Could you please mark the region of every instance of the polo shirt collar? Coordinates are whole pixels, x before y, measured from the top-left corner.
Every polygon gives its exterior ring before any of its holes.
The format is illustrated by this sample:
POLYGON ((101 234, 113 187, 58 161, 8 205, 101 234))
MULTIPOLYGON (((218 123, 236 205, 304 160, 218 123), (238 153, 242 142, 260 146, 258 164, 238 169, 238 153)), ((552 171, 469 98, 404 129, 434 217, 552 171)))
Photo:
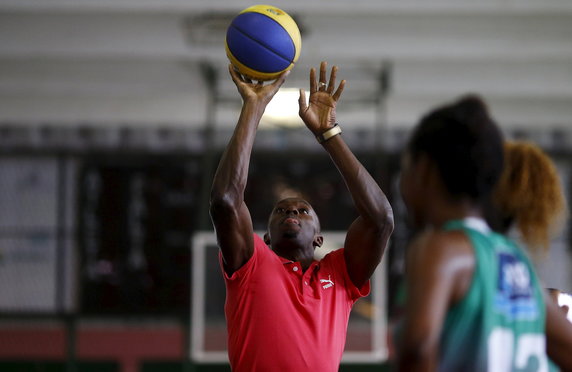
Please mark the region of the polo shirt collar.
MULTIPOLYGON (((294 261, 293 261, 277 255, 281 261, 283 265, 290 264, 294 264, 298 262, 294 261)), ((319 261, 318 261, 314 259, 312 263, 310 265, 308 269, 318 269, 319 267, 319 261)))
POLYGON ((285 258, 278 255, 277 255, 280 259, 283 264, 292 263, 296 262, 285 258))

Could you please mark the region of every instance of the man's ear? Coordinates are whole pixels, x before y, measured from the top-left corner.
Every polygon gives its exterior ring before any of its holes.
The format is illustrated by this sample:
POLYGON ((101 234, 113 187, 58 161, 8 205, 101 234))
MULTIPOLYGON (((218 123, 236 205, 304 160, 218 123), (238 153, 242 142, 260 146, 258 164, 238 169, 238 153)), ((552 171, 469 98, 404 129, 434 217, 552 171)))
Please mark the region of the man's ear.
POLYGON ((569 310, 570 310, 569 306, 565 305, 563 305, 559 308, 561 308, 565 315, 568 315, 569 310))
POLYGON ((266 245, 270 246, 271 241, 268 232, 264 234, 263 239, 266 245))
POLYGON ((313 244, 314 248, 318 248, 322 246, 323 242, 323 236, 321 235, 315 235, 313 242, 313 244))

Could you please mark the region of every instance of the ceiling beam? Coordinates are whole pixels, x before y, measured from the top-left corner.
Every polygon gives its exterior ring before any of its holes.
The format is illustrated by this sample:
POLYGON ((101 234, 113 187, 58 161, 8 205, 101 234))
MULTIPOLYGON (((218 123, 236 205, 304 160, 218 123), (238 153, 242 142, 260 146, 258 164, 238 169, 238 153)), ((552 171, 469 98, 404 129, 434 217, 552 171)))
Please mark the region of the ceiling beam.
MULTIPOLYGON (((290 13, 333 15, 363 15, 396 13, 411 14, 500 14, 527 13, 531 14, 572 12, 572 4, 566 0, 498 0, 476 1, 440 0, 360 0, 349 2, 345 0, 311 1, 301 0, 290 0, 284 9, 290 13)), ((0 4, 0 11, 11 12, 71 12, 94 13, 164 13, 179 14, 183 12, 213 12, 230 11, 235 12, 250 6, 252 2, 220 0, 103 0, 92 1, 70 0, 3 0, 0 4)))

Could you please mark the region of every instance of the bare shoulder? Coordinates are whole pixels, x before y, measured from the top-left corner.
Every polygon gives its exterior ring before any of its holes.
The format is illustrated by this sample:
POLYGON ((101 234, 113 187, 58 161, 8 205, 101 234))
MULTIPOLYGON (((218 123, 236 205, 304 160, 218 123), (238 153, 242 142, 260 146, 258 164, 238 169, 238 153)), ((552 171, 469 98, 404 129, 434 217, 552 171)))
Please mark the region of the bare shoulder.
POLYGON ((412 242, 410 250, 410 255, 426 258, 432 257, 436 260, 445 260, 468 255, 473 256, 473 250, 470 242, 465 234, 460 231, 432 231, 434 230, 422 233, 412 242))
POLYGON ((454 302, 462 297, 467 291, 472 280, 475 264, 475 258, 472 246, 467 236, 462 231, 429 231, 422 234, 415 239, 411 245, 408 253, 407 262, 408 271, 414 271, 408 275, 421 276, 426 278, 430 276, 437 276, 454 282, 452 298, 454 302))

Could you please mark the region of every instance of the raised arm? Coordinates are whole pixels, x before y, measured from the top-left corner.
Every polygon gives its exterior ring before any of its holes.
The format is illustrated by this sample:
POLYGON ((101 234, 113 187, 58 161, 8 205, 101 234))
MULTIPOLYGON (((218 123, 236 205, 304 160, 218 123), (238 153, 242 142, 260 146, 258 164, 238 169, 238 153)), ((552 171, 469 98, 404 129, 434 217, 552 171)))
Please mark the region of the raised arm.
POLYGON ((253 254, 253 229, 250 214, 244 200, 244 192, 246 187, 251 153, 259 122, 267 105, 283 83, 289 72, 282 74, 277 80, 270 84, 254 83, 250 80, 242 76, 229 65, 229 72, 243 100, 243 106, 233 134, 222 156, 213 180, 210 199, 210 213, 224 261, 226 272, 230 275, 241 267, 253 254))
MULTIPOLYGON (((322 144, 330 156, 343 178, 360 216, 353 222, 347 233, 345 241, 345 257, 348 273, 352 281, 358 288, 363 286, 371 276, 381 259, 394 226, 392 209, 385 195, 376 182, 354 155, 339 134, 323 140, 322 144)), ((325 61, 320 64, 320 73, 319 86, 316 80, 316 72, 313 67, 310 72, 310 90, 309 105, 306 105, 305 92, 300 89, 300 116, 310 131, 317 137, 322 136, 327 137, 334 132, 329 131, 336 125, 336 106, 346 83, 343 79, 336 90, 336 82, 337 67, 333 66, 328 84, 326 84, 326 75, 327 65, 325 61)))

